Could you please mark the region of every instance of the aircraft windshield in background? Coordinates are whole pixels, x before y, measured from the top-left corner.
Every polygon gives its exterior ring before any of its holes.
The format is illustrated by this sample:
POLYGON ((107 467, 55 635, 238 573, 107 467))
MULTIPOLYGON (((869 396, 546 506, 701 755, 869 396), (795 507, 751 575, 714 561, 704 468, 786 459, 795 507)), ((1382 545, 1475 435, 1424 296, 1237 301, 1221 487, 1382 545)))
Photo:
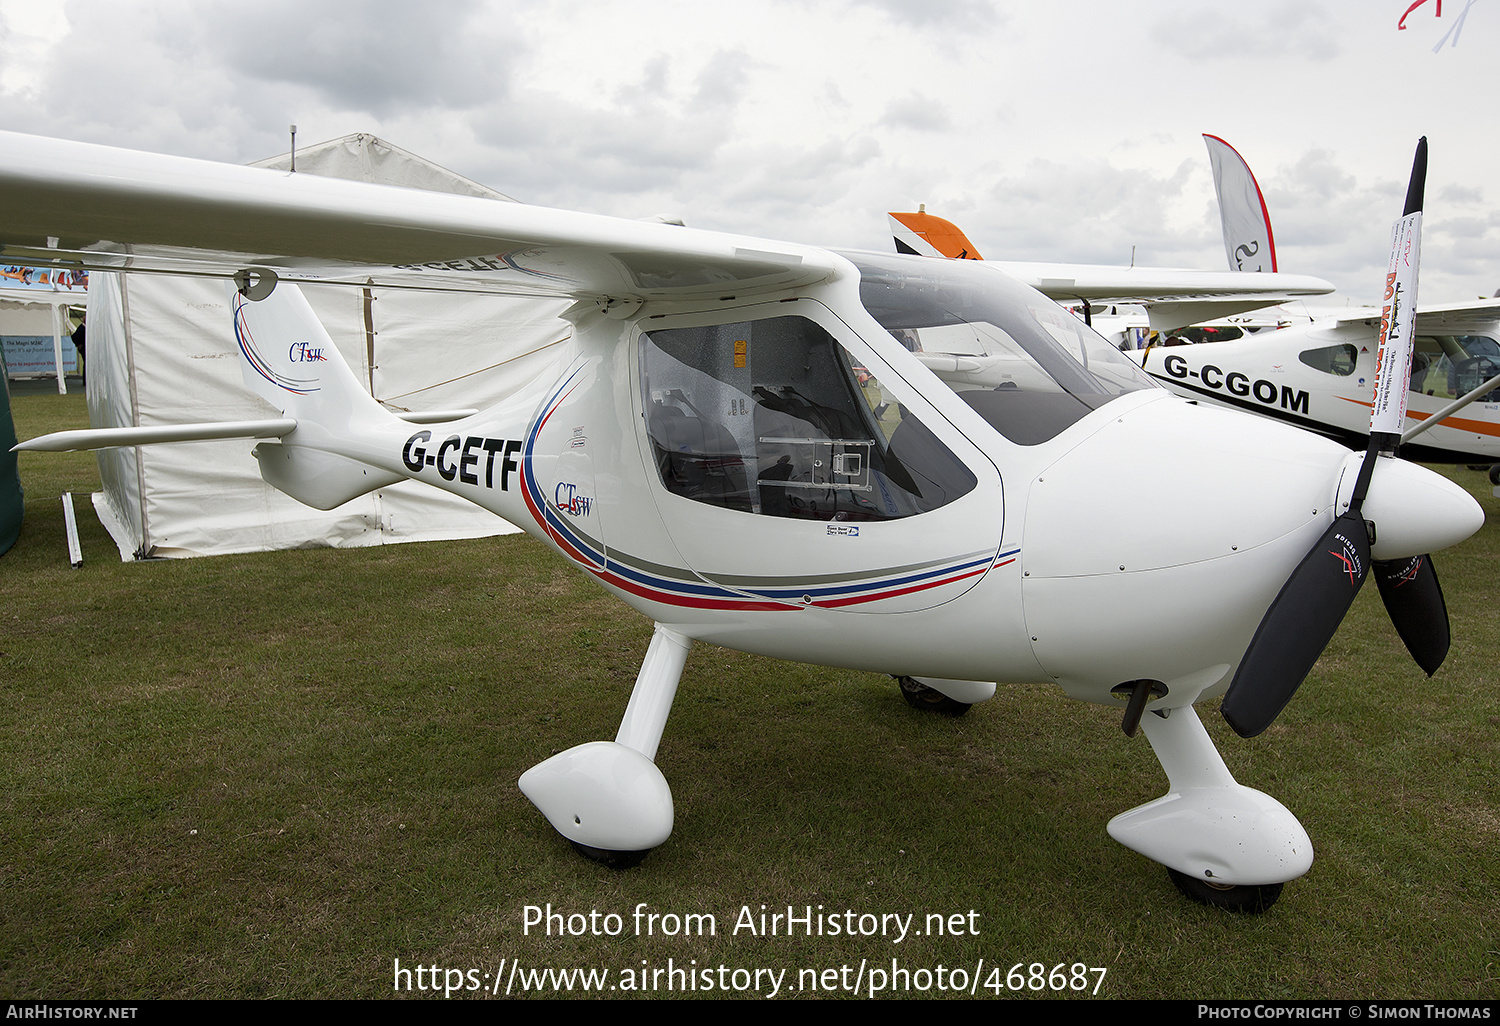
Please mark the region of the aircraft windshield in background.
MULTIPOLYGON (((1367 429, 1380 323, 1378 312, 1363 311, 1345 318, 1328 319, 1234 341, 1154 348, 1132 354, 1150 374, 1180 394, 1246 410, 1319 432, 1353 446, 1363 446, 1367 429)), ((1500 348, 1500 300, 1417 309, 1414 355, 1407 409, 1409 440, 1402 447, 1403 456, 1417 461, 1500 465, 1500 348)))
MULTIPOLYGON (((7 261, 97 269, 181 271, 222 276, 246 385, 268 403, 264 420, 62 433, 24 443, 24 449, 70 449, 232 436, 254 440, 262 476, 284 492, 322 510, 400 480, 418 480, 478 503, 532 534, 658 625, 615 738, 582 743, 527 770, 519 785, 557 831, 592 858, 627 865, 667 839, 675 824, 671 790, 653 759, 693 643, 894 675, 914 704, 957 712, 992 695, 997 681, 1052 683, 1076 699, 1116 707, 1128 735, 1143 730, 1168 776, 1168 794, 1113 818, 1110 835, 1166 867, 1184 894, 1225 907, 1261 911, 1312 864, 1312 844, 1296 817, 1272 797, 1234 781, 1193 708, 1228 691, 1236 731, 1251 737, 1272 723, 1343 616, 1343 596, 1317 597, 1305 575, 1350 500, 1379 528, 1374 545, 1350 551, 1381 569, 1462 541, 1483 523, 1477 503, 1453 483, 1400 459, 1371 460, 1309 433, 1176 398, 1046 296, 983 262, 837 253, 788 243, 13 135, 0 136, 0 255, 7 261), (571 297, 574 332, 554 366, 500 405, 477 414, 429 412, 418 424, 385 410, 359 385, 298 287, 342 282, 571 297), (1163 533, 1119 532, 1119 509, 1179 527, 1163 533), (1262 637, 1272 605, 1321 613, 1262 637), (936 368, 914 351, 976 349, 936 368), (1267 667, 1258 652, 1292 649, 1300 660, 1267 667), (1148 621, 1124 622, 1120 608, 1154 610, 1148 621)), ((1426 594, 1392 613, 1398 628, 1442 626, 1441 652, 1423 649, 1424 667, 1446 651, 1446 612, 1426 594)), ((1162 293, 1188 300, 1200 279, 1190 275, 1162 293)), ((475 339, 503 358, 504 339, 475 339)))

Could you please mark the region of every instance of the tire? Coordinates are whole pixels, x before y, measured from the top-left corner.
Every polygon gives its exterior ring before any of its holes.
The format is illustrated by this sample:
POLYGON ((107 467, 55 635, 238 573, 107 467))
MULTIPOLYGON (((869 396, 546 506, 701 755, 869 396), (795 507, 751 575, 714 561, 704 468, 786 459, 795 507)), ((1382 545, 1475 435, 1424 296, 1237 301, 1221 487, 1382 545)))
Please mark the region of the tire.
POLYGON ((618 870, 631 868, 639 864, 653 849, 647 849, 631 851, 602 849, 582 844, 571 840, 570 843, 579 854, 590 860, 618 870))
POLYGON ((953 717, 961 716, 971 708, 971 704, 961 703, 923 684, 908 676, 898 676, 896 680, 908 705, 920 711, 937 713, 953 717))
POLYGON ((1175 886, 1182 894, 1202 904, 1241 913, 1256 914, 1265 912, 1277 901, 1284 887, 1282 883, 1263 885, 1219 885, 1168 868, 1167 872, 1175 886))
POLYGON ((1491 485, 1500 486, 1500 464, 1495 464, 1488 467, 1488 475, 1491 485))

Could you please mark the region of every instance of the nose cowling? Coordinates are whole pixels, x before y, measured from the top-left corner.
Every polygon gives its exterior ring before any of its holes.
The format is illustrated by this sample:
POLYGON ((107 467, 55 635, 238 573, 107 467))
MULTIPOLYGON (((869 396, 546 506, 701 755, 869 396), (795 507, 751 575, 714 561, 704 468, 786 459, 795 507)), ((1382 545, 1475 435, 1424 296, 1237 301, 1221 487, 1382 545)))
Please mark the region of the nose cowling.
POLYGON ((1043 667, 1074 697, 1109 702, 1109 689, 1123 681, 1150 679, 1168 684, 1167 706, 1185 704, 1228 676, 1288 574, 1328 524, 1348 450, 1326 439, 1260 418, 1166 397, 1107 422, 1036 476, 1027 498, 1022 597, 1034 653, 1043 667))
MULTIPOLYGON (((1381 457, 1360 516, 1349 517, 1346 508, 1363 456, 1315 435, 1259 418, 1171 399, 1127 410, 1085 438, 1035 477, 1027 498, 1022 593, 1026 624, 1036 660, 1073 696, 1108 703, 1110 689, 1121 682, 1147 680, 1166 683, 1168 694, 1152 708, 1183 705, 1228 686, 1230 671, 1241 669, 1264 618, 1310 554, 1328 549, 1335 569, 1357 566, 1359 581, 1372 558, 1388 605, 1400 599, 1391 617, 1424 671, 1432 672, 1446 651, 1446 617, 1428 553, 1464 540, 1484 522, 1480 507, 1463 489, 1428 469, 1381 457), (1324 537, 1346 522, 1354 556, 1324 537), (1375 547, 1368 546, 1363 517, 1375 524, 1375 547)), ((1286 649, 1311 666, 1347 608, 1302 596, 1256 652, 1286 649)), ((1261 673, 1283 681, 1277 688, 1289 698, 1301 669, 1261 673)), ((1272 702, 1257 702, 1256 720, 1264 720, 1272 702)))

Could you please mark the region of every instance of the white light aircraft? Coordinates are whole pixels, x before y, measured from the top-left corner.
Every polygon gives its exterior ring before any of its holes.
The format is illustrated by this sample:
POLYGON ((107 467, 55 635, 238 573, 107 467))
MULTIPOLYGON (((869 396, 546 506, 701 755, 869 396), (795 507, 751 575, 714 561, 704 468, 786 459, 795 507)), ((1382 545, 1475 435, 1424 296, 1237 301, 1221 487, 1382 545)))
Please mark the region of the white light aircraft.
MULTIPOLYGON (((1325 319, 1237 340, 1144 350, 1130 355, 1142 361, 1146 371, 1181 395, 1243 409, 1322 433, 1354 447, 1365 442, 1379 343, 1379 311, 1360 311, 1345 317, 1325 319)), ((1416 310, 1414 352, 1402 455, 1416 461, 1500 465, 1500 300, 1483 301, 1416 310)))
MULTIPOLYGON (((1262 910, 1312 864, 1312 843, 1294 815, 1273 798, 1233 780, 1193 708, 1226 692, 1224 715, 1246 737, 1269 726, 1329 640, 1373 558, 1378 577, 1432 581, 1428 552, 1460 542, 1483 522, 1477 503, 1448 481, 1402 460, 1354 454, 1324 438, 1174 397, 1050 300, 984 263, 833 252, 751 238, 11 135, 0 138, 0 247, 6 261, 223 275, 247 384, 270 404, 263 421, 71 432, 26 442, 27 449, 67 449, 231 436, 252 439, 266 481, 320 509, 408 478, 469 498, 531 533, 658 625, 616 736, 557 754, 524 773, 519 785, 557 830, 587 855, 625 865, 668 838, 675 820, 670 788, 653 761, 690 647, 695 641, 784 658, 896 675, 914 702, 956 710, 993 695, 996 681, 1053 683, 1080 700, 1122 707, 1125 732, 1143 729, 1168 776, 1167 794, 1111 820, 1110 835, 1166 867, 1185 894, 1223 907, 1262 910), (342 362, 296 283, 317 280, 571 296, 572 348, 534 389, 483 413, 431 413, 418 425, 379 407, 342 362), (993 346, 995 381, 960 367, 936 375, 904 345, 927 334, 968 334, 993 346), (1171 532, 1119 531, 1123 507, 1171 532), (1152 609, 1152 618, 1125 623, 1119 609, 1152 609)), ((1440 593, 1415 587, 1392 610, 1399 627, 1441 637, 1423 651, 1441 661, 1448 627, 1440 593)))
MULTIPOLYGON (((1324 280, 1310 276, 1279 273, 1251 277, 1222 272, 1167 268, 1004 261, 985 261, 1063 304, 1080 304, 1086 321, 1091 323, 1089 310, 1094 303, 1143 304, 1151 330, 1165 331, 1283 303, 1294 298, 1331 293, 1335 288, 1324 280)), ((925 206, 916 212, 888 212, 888 221, 898 253, 971 260, 984 259, 962 230, 951 222, 926 212, 925 206)))
MULTIPOLYGON (((1357 448, 1365 445, 1381 320, 1378 308, 1344 311, 1253 337, 1135 354, 1147 371, 1179 394, 1251 411, 1319 432, 1357 448)), ((1500 485, 1500 299, 1439 306, 1416 308, 1414 350, 1402 451, 1407 458, 1427 462, 1492 463, 1491 481, 1500 485)), ((1253 174, 1238 153, 1217 137, 1205 135, 1211 158, 1230 266, 1244 271, 1275 270, 1275 251, 1268 213, 1253 174)))
MULTIPOLYGON (((1376 378, 1376 355, 1380 348, 1380 310, 1371 308, 1348 311, 1238 341, 1214 342, 1136 354, 1148 373, 1178 394, 1246 410, 1315 431, 1353 447, 1364 447, 1370 414, 1370 386, 1376 378)), ((1500 485, 1500 299, 1445 306, 1420 306, 1416 309, 1415 348, 1401 452, 1410 459, 1448 463, 1491 463, 1490 481, 1500 485)), ((1275 247, 1266 202, 1245 159, 1218 136, 1206 135, 1224 226, 1224 244, 1231 266, 1243 270, 1275 270, 1275 247)))
MULTIPOLYGON (((1356 449, 1367 442, 1381 316, 1378 308, 1365 307, 1323 315, 1310 322, 1231 339, 1129 352, 1145 370, 1178 394, 1273 418, 1325 435, 1356 449)), ((1415 461, 1491 465, 1491 482, 1500 486, 1500 299, 1419 308, 1416 313, 1414 352, 1402 453, 1415 461)), ((1144 304, 1151 329, 1166 333, 1207 318, 1219 319, 1283 301, 1229 295, 1162 302, 1146 287, 1128 297, 1121 291, 1069 289, 1070 274, 1086 285, 1089 273, 1112 269, 994 262, 1061 302, 1081 302, 1084 319, 1103 332, 1123 332, 1139 322, 1130 317, 1093 321, 1087 299, 1115 298, 1144 304)), ((1225 245, 1231 267, 1256 281, 1289 278, 1277 273, 1274 239, 1262 194, 1243 158, 1222 140, 1205 134, 1220 202, 1225 245)), ((888 214, 897 251, 969 259, 983 259, 960 228, 924 211, 888 214)), ((973 357, 979 352, 970 345, 935 343, 953 355, 973 357)), ((1213 275, 1217 272, 1165 272, 1142 268, 1139 280, 1172 273, 1213 275)), ((1314 294, 1301 286, 1319 279, 1292 278, 1298 295, 1314 294)), ((942 362, 936 351, 918 354, 930 366, 942 362)))

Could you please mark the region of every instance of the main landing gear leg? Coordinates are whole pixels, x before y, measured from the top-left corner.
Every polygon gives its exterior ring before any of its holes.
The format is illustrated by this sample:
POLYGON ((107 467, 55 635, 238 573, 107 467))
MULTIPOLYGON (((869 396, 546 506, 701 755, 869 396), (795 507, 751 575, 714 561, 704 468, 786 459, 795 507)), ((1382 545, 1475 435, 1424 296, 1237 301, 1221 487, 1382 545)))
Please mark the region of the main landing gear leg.
POLYGON ((525 772, 518 785, 554 827, 583 855, 619 869, 634 865, 671 834, 674 819, 671 792, 654 759, 691 643, 690 639, 658 623, 615 740, 586 743, 560 753, 525 772))
POLYGON ((1116 816, 1108 825, 1108 833, 1122 844, 1166 866, 1175 885, 1187 896, 1205 904, 1246 912, 1263 912, 1279 897, 1284 883, 1305 874, 1313 861, 1312 844, 1298 820, 1274 798, 1236 783, 1191 706, 1171 709, 1167 718, 1148 712, 1140 722, 1168 778, 1169 790, 1165 796, 1116 816))

